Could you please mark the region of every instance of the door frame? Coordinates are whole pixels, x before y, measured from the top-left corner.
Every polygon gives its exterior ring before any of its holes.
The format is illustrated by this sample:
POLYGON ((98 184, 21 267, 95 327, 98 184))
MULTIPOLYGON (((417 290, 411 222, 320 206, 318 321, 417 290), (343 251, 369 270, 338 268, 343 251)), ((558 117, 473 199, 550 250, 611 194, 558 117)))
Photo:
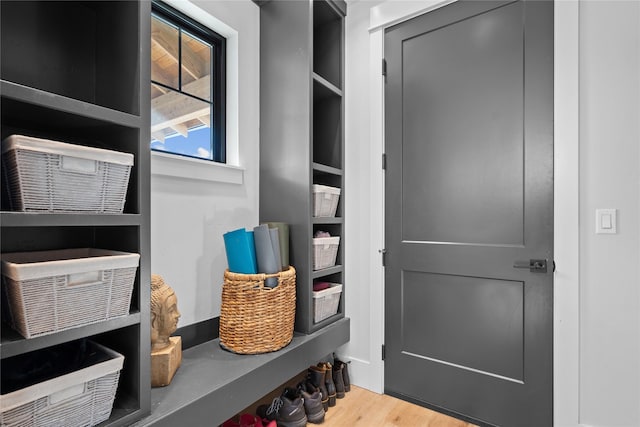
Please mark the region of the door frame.
MULTIPOLYGON (((579 1, 555 1, 554 8, 554 257, 557 267, 554 277, 554 425, 559 426, 579 426, 579 158, 579 1)), ((384 151, 384 84, 381 68, 384 51, 384 29, 451 3, 453 0, 426 0, 410 2, 386 2, 371 8, 369 32, 369 70, 371 165, 378 165, 384 151)), ((384 362, 378 356, 384 341, 384 268, 380 263, 379 254, 371 250, 370 325, 370 359, 369 373, 372 389, 381 394, 384 390, 384 362)), ((371 241, 374 248, 384 249, 384 171, 373 166, 370 170, 371 194, 371 241)))

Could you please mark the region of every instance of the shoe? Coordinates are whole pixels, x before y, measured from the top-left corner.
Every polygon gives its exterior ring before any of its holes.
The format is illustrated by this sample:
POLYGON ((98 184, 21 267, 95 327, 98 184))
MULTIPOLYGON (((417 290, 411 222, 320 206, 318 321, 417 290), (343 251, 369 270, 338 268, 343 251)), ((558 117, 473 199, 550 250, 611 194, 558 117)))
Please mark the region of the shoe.
POLYGON ((260 405, 256 408, 256 412, 259 417, 266 420, 271 421, 277 420, 276 419, 278 411, 282 405, 281 397, 277 397, 273 399, 271 404, 264 404, 260 405))
POLYGON ((342 375, 344 386, 345 392, 349 392, 351 390, 350 387, 350 380, 348 372, 348 363, 343 362, 339 360, 336 358, 334 358, 334 367, 335 367, 342 370, 342 375))
POLYGON ((322 368, 320 369, 324 368, 325 372, 325 387, 326 387, 329 399, 328 406, 331 407, 335 406, 336 402, 336 391, 335 384, 333 380, 332 369, 332 365, 328 362, 321 362, 317 365, 322 368))
POLYGON ((258 416, 256 416, 252 414, 242 414, 239 418, 239 426, 242 427, 263 427, 262 419, 258 416))
POLYGON ((226 420, 221 426, 222 427, 240 427, 240 424, 234 421, 233 419, 228 419, 230 420, 226 420))
POLYGON ((299 397, 292 399, 287 398, 285 395, 280 398, 283 403, 281 407, 279 408, 276 419, 278 427, 302 427, 306 426, 307 420, 303 399, 299 397))
POLYGON ((310 388, 306 386, 305 382, 302 382, 297 385, 296 389, 289 388, 285 389, 284 395, 289 398, 292 399, 296 397, 303 397, 305 412, 308 422, 314 424, 320 424, 324 422, 325 412, 323 405, 321 392, 316 388, 312 386, 310 388))
POLYGON ((305 427, 307 422, 303 399, 299 397, 291 399, 283 394, 281 397, 275 397, 270 405, 260 405, 257 409, 258 417, 265 418, 270 421, 275 420, 278 427, 305 427))
POLYGON ((304 400, 305 410, 307 415, 307 419, 309 423, 316 424, 320 424, 324 422, 325 415, 325 411, 323 405, 322 396, 319 390, 318 390, 313 393, 308 393, 305 391, 301 391, 302 396, 304 400))
POLYGON ((309 366, 308 373, 306 385, 308 390, 312 387, 319 390, 321 394, 322 398, 322 402, 325 413, 329 408, 329 397, 327 389, 325 385, 325 370, 317 366, 309 366))
POLYGON ((337 366, 339 365, 333 365, 332 377, 334 381, 336 392, 336 398, 340 399, 345 397, 345 387, 343 379, 343 365, 337 366))

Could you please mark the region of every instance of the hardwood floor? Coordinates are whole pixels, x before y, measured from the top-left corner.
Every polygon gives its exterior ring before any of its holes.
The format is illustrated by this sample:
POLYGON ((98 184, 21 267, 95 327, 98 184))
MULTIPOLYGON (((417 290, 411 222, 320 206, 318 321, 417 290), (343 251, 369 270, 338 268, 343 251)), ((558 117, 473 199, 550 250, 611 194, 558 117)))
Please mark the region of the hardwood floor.
MULTIPOLYGON (((471 427, 477 426, 422 407, 387 395, 381 395, 351 384, 351 391, 346 393, 345 397, 337 400, 336 405, 330 408, 325 417, 325 422, 318 427, 471 427)), ((306 377, 306 370, 287 382, 278 387, 258 401, 246 408, 239 413, 255 414, 257 407, 261 404, 270 404, 272 399, 280 395, 285 386, 295 387, 297 383, 306 377)), ((316 425, 308 423, 307 427, 316 425)), ((239 420, 237 415, 234 420, 239 420)))
POLYGON ((336 406, 330 408, 325 417, 324 427, 355 427, 359 426, 378 427, 474 427, 468 423, 410 403, 387 395, 380 395, 359 387, 351 385, 351 391, 342 399, 338 399, 336 406))

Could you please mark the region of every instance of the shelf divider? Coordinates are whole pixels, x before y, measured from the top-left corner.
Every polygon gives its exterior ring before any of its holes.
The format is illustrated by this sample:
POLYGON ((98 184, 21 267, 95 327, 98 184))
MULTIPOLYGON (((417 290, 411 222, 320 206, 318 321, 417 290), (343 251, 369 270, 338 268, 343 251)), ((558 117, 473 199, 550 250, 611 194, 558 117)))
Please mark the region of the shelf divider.
POLYGON ((102 333, 119 329, 137 324, 140 322, 141 317, 139 312, 135 312, 126 316, 108 320, 103 322, 87 325, 29 339, 24 338, 16 332, 3 323, 2 326, 2 340, 0 346, 0 357, 2 359, 51 346, 102 333))

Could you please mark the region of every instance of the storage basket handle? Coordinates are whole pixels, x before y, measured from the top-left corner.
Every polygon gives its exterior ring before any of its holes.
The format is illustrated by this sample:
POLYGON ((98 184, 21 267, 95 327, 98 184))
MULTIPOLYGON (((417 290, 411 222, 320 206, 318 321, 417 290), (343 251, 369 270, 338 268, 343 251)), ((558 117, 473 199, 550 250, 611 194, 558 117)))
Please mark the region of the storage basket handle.
POLYGON ((68 274, 66 278, 66 287, 74 287, 89 286, 103 283, 103 270, 98 271, 84 272, 80 273, 68 274))
POLYGON ((67 171, 80 173, 90 175, 96 175, 98 170, 97 164, 97 160, 86 159, 70 156, 66 156, 62 155, 60 161, 60 169, 67 171))
POLYGON ((85 391, 85 383, 80 383, 67 388, 49 395, 49 404, 53 405, 77 396, 82 395, 85 391))

